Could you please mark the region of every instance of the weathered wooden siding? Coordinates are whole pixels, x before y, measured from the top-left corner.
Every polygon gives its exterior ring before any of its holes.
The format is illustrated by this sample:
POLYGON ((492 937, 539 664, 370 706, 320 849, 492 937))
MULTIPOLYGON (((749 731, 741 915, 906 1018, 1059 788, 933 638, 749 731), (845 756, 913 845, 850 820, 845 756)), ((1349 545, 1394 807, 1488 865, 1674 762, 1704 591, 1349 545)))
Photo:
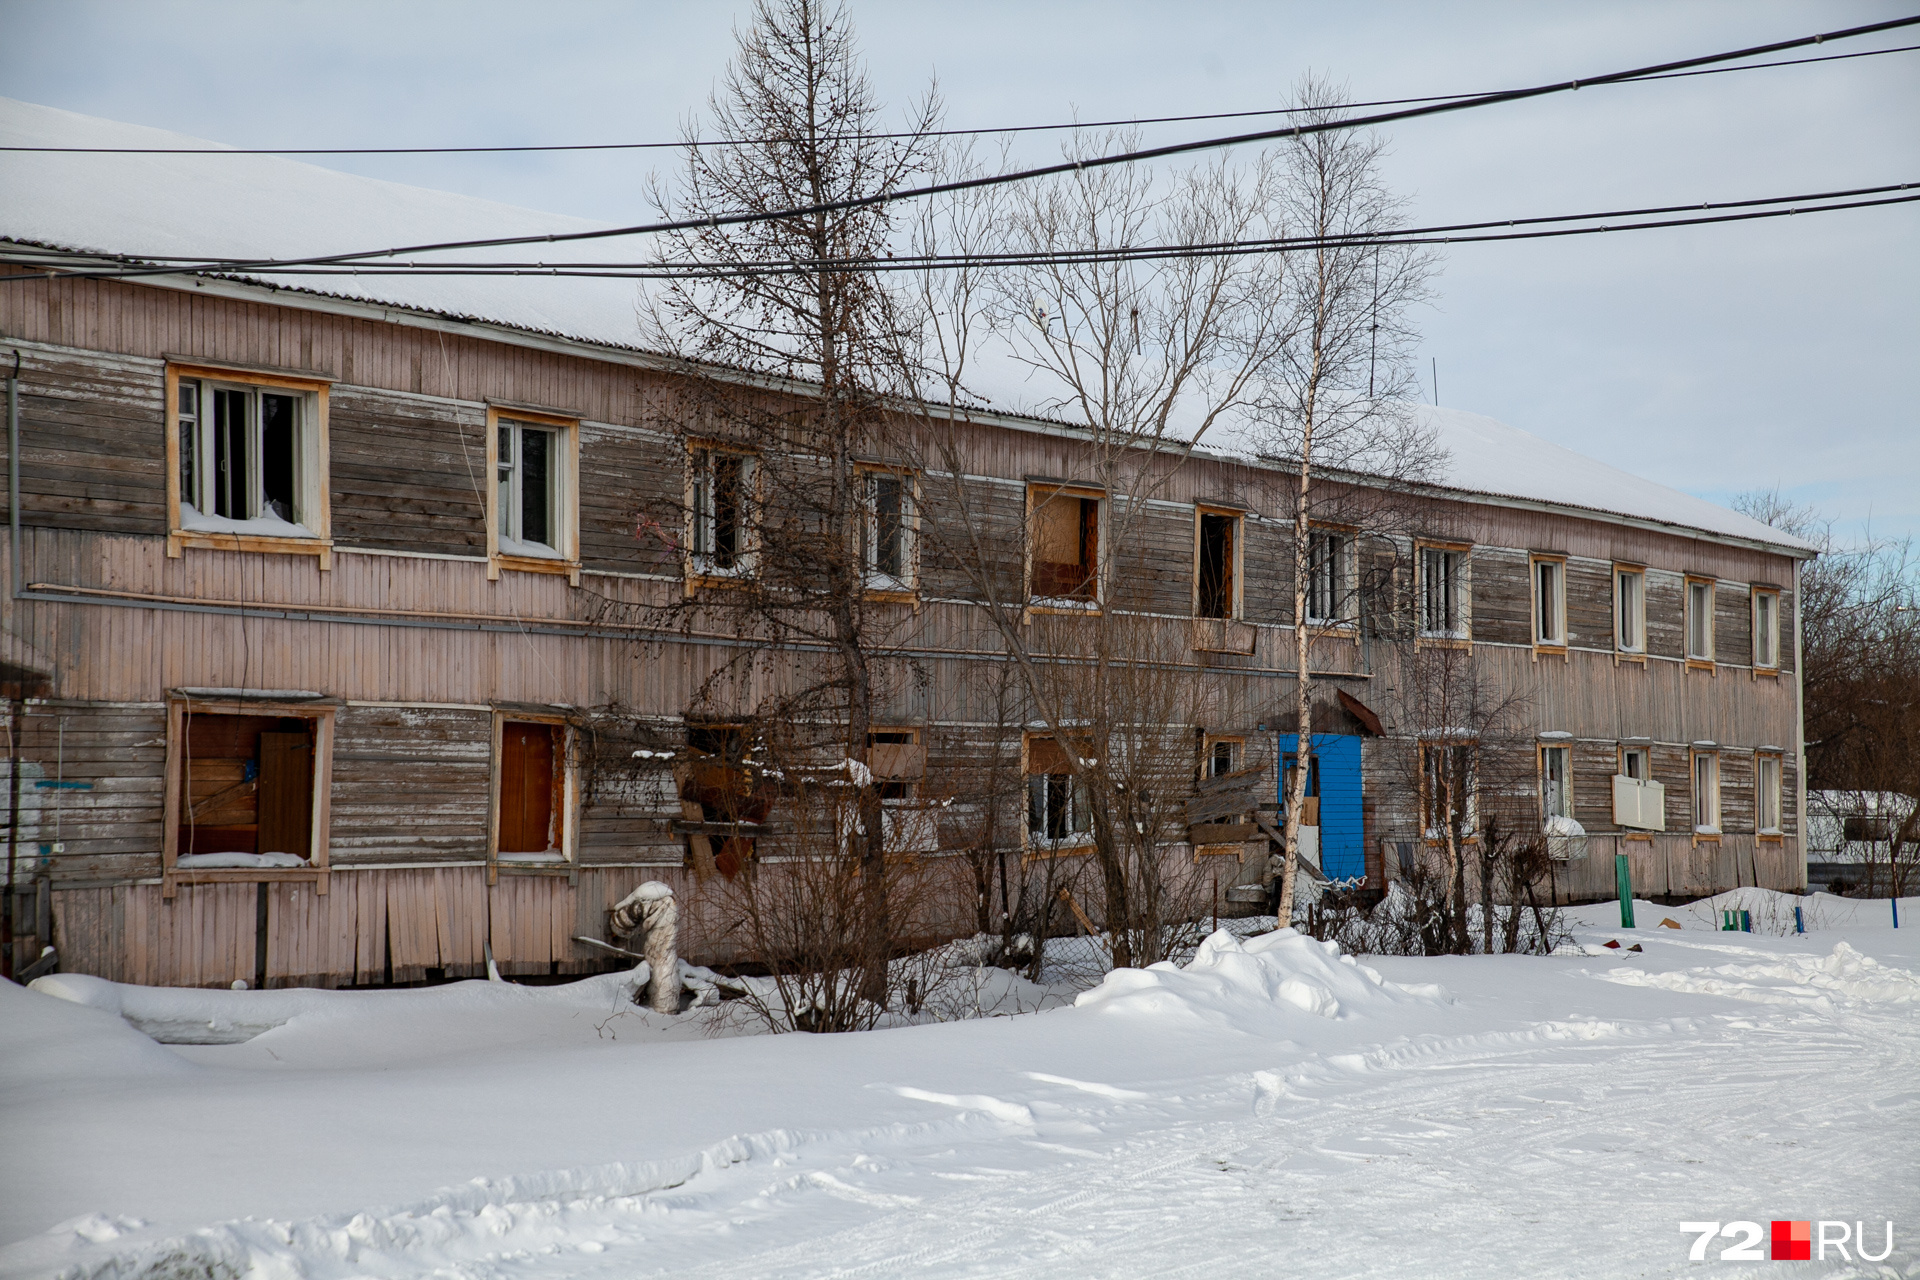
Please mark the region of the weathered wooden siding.
MULTIPOLYGON (((577 865, 567 874, 485 873, 493 705, 527 704, 674 723, 739 651, 723 616, 675 637, 632 629, 679 590, 677 552, 639 523, 679 504, 682 460, 664 430, 677 411, 671 380, 634 359, 513 346, 461 325, 417 327, 179 289, 63 279, 0 290, 0 328, 23 346, 23 575, 50 598, 4 601, 6 657, 52 674, 53 698, 31 703, 17 733, 33 775, 92 785, 40 794, 24 832, 43 833, 57 794, 64 854, 50 865, 68 967, 141 981, 223 984, 266 967, 271 982, 368 982, 478 973, 486 939, 507 972, 577 971, 596 964, 570 938, 600 935, 604 908, 642 878, 663 877, 685 894, 691 954, 721 955, 732 940, 717 898, 678 867, 677 800, 663 775, 584 771, 577 865), (340 703, 333 759, 330 893, 297 883, 186 885, 171 903, 158 897, 164 690, 181 687, 313 689, 340 703), (166 357, 329 378, 334 558, 204 551, 166 558, 163 376, 166 357), (484 421, 490 401, 581 418, 579 510, 584 579, 484 569, 484 421), (267 955, 253 955, 260 901, 269 915, 267 955)), ((1405 527, 1473 543, 1472 612, 1479 657, 1492 680, 1527 694, 1533 727, 1573 734, 1575 813, 1595 834, 1589 858, 1566 865, 1561 896, 1609 894, 1612 849, 1625 847, 1643 892, 1701 892, 1739 882, 1798 884, 1798 842, 1754 839, 1751 749, 1785 746, 1787 829, 1797 831, 1794 681, 1751 677, 1747 582, 1782 585, 1782 656, 1792 667, 1793 567, 1788 558, 1707 538, 1561 514, 1436 499, 1405 527), (1655 775, 1668 784, 1668 834, 1615 842, 1609 780, 1621 737, 1654 738, 1655 775), (1567 554, 1570 656, 1534 661, 1527 548, 1567 554), (1648 564, 1649 662, 1617 662, 1612 653, 1611 561, 1648 564), (1692 839, 1685 744, 1700 738, 1722 744, 1724 837, 1692 839), (1715 575, 1717 672, 1687 672, 1681 663, 1682 573, 1715 575)), ((983 577, 1003 602, 1019 598, 1023 575, 1026 475, 1088 481, 1084 442, 1071 433, 981 427, 961 433, 961 489, 940 475, 922 478, 921 606, 894 614, 886 716, 927 727, 956 802, 942 826, 985 820, 978 780, 998 777, 1030 710, 1001 698, 1003 641, 974 606, 983 577), (992 550, 952 535, 962 494, 992 550)), ((1109 603, 1169 616, 1145 642, 1202 668, 1211 729, 1283 722, 1291 687, 1291 564, 1285 476, 1203 456, 1162 472, 1155 504, 1109 514, 1109 568, 1109 603), (1243 523, 1243 614, 1260 625, 1254 655, 1191 654, 1184 617, 1193 601, 1194 504, 1221 501, 1276 515, 1243 523)), ((1367 641, 1320 640, 1311 659, 1384 715, 1391 707, 1391 636, 1407 625, 1411 583, 1404 544, 1368 539, 1367 641)), ((1405 769, 1370 749, 1366 777, 1376 833, 1411 826, 1413 789, 1405 769)), ((792 675, 770 665, 723 683, 717 697, 751 705, 792 675)), ((1035 619, 1029 636, 1071 652, 1074 621, 1035 619)), ((1000 812, 1008 833, 1021 821, 1017 777, 1000 812)))
POLYGON ((329 395, 329 437, 332 497, 332 532, 337 544, 442 555, 486 556, 487 542, 485 524, 486 451, 484 407, 404 397, 352 387, 338 387, 329 395))

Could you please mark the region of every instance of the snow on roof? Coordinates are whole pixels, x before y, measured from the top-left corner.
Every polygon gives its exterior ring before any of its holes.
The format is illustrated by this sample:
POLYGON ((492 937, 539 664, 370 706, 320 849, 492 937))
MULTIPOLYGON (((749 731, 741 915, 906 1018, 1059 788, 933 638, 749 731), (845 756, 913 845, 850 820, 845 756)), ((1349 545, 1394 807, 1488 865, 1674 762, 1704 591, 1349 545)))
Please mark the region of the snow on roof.
POLYGON ((1632 474, 1483 415, 1425 405, 1415 407, 1416 414, 1437 430, 1439 442, 1449 456, 1436 481, 1445 487, 1498 497, 1516 498, 1630 516, 1803 551, 1814 551, 1812 544, 1742 514, 1632 474))
MULTIPOLYGON (((611 224, 352 175, 274 156, 78 154, 0 152, 0 237, 61 248, 131 256, 301 257, 449 240, 603 229, 611 224)), ((623 280, 444 277, 281 277, 282 285, 629 348, 641 346, 635 283, 623 280)), ((151 148, 220 146, 191 136, 0 98, 0 144, 151 148)), ((553 262, 607 257, 632 240, 513 247, 496 255, 553 262)), ((487 251, 460 251, 461 258, 485 259, 487 251)))
MULTIPOLYGON (((610 224, 357 176, 275 156, 154 155, 0 152, 0 238, 66 249, 129 256, 294 257, 448 240, 600 229, 610 224)), ((1800 551, 1813 550, 1806 542, 1703 500, 1641 478, 1481 415, 1417 405, 1449 457, 1438 485, 1465 492, 1633 517, 1800 551)), ((284 287, 482 321, 626 349, 643 349, 634 281, 596 279, 332 276, 280 278, 284 287)), ((186 135, 0 98, 0 144, 151 148, 220 146, 186 135)), ((631 240, 512 247, 494 253, 555 263, 628 254, 631 240)), ((487 251, 461 251, 462 258, 485 258, 487 251)))

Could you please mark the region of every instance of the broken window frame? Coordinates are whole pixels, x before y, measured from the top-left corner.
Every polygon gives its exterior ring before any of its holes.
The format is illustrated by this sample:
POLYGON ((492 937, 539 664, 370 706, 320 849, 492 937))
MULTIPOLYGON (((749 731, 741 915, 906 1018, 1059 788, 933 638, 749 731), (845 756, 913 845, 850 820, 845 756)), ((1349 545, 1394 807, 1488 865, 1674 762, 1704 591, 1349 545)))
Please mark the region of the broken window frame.
POLYGON ((330 869, 330 796, 336 703, 330 700, 260 701, 209 698, 181 693, 168 695, 166 750, 163 779, 163 808, 161 866, 163 898, 172 898, 180 884, 293 880, 316 883, 318 893, 326 894, 330 869), (309 843, 305 866, 278 868, 179 868, 183 830, 181 811, 188 775, 188 719, 190 715, 219 715, 308 720, 313 725, 312 808, 309 818, 309 843))
POLYGON ((870 594, 884 596, 911 596, 919 586, 919 510, 917 473, 904 468, 864 466, 859 469, 862 509, 860 559, 865 590, 870 594), (890 485, 898 485, 897 509, 890 517, 882 508, 882 490, 890 485), (893 561, 892 569, 882 559, 893 561))
POLYGON ((1305 594, 1307 625, 1325 628, 1345 628, 1355 626, 1357 619, 1357 542, 1354 529, 1347 526, 1314 525, 1309 534, 1308 582, 1305 594))
POLYGON ((1419 639, 1424 642, 1463 645, 1471 642, 1471 617, 1470 544, 1422 540, 1415 543, 1415 606, 1418 613, 1419 639))
POLYGON ((1195 507, 1192 617, 1219 620, 1234 620, 1242 617, 1244 596, 1243 581, 1245 511, 1236 508, 1199 504, 1195 507), (1224 530, 1225 552, 1216 570, 1209 558, 1209 530, 1224 530))
POLYGON ((1103 490, 1061 483, 1029 481, 1028 485, 1026 557, 1028 611, 1044 613, 1098 612, 1103 607, 1104 585, 1106 495, 1103 490), (1040 541, 1039 514, 1051 502, 1073 502, 1078 504, 1075 514, 1080 559, 1075 562, 1040 561, 1038 553, 1040 541), (1042 564, 1067 568, 1079 581, 1064 593, 1042 589, 1058 585, 1057 568, 1043 571, 1042 564))
POLYGON ((1451 737, 1419 741, 1419 816, 1424 838, 1429 843, 1440 843, 1445 841, 1445 827, 1435 820, 1442 816, 1436 812, 1439 790, 1435 765, 1437 760, 1464 761, 1465 804, 1461 805, 1461 840, 1471 844, 1478 839, 1478 741, 1451 737))
MULTIPOLYGON (((1025 783, 1026 803, 1022 829, 1024 844, 1030 856, 1049 856, 1090 851, 1093 843, 1090 806, 1084 778, 1075 775, 1062 761, 1057 769, 1038 770, 1035 766, 1049 762, 1048 757, 1065 755, 1051 734, 1028 734, 1023 742, 1022 774, 1025 783)), ((1076 748, 1084 754, 1086 743, 1076 748)))
POLYGON ((758 544, 757 530, 759 458, 753 451, 717 442, 694 441, 688 445, 686 491, 685 572, 690 583, 749 579, 756 573, 758 544))
POLYGON ((1574 818, 1574 800, 1571 744, 1566 742, 1539 743, 1537 749, 1538 792, 1542 824, 1555 817, 1574 818))
POLYGON ((571 872, 577 857, 579 790, 576 731, 570 717, 564 713, 515 708, 496 708, 492 715, 487 844, 488 883, 495 883, 500 872, 571 872), (508 724, 538 724, 552 727, 554 740, 551 828, 555 834, 555 846, 546 851, 559 855, 552 859, 521 856, 501 850, 505 731, 508 724))

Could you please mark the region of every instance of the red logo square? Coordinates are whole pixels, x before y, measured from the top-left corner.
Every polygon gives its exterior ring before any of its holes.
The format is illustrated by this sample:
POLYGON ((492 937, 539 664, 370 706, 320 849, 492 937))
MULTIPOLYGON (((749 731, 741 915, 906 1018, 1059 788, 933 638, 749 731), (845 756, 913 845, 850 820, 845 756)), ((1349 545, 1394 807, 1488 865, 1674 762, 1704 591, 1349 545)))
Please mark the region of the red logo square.
POLYGON ((1811 1221, 1795 1221, 1773 1220, 1772 1224, 1771 1259, 1777 1261, 1811 1260, 1811 1221))

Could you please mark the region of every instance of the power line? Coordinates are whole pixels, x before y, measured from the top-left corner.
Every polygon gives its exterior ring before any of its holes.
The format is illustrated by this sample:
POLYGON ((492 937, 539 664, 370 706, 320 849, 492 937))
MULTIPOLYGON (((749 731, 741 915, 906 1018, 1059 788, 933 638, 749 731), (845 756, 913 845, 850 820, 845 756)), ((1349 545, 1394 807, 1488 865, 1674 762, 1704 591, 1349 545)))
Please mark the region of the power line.
MULTIPOLYGON (((1782 196, 1619 209, 1573 215, 1544 215, 1392 229, 1384 232, 1251 239, 1171 245, 1119 246, 1098 250, 1020 250, 992 253, 865 256, 795 262, 787 259, 717 263, 542 261, 383 263, 371 267, 327 268, 328 274, 385 275, 527 275, 644 271, 651 278, 698 278, 706 273, 851 271, 878 268, 888 271, 979 266, 1058 264, 1128 260, 1136 255, 1167 256, 1185 253, 1196 257, 1219 249, 1288 250, 1459 239, 1467 232, 1578 222, 1712 212, 1805 202, 1848 200, 1914 190, 1920 181, 1782 196)), ((245 267, 248 275, 315 274, 319 269, 247 267, 245 261, 161 256, 140 259, 140 263, 184 261, 230 270, 245 267)), ((55 268, 74 259, 71 253, 48 251, 41 254, 12 254, 16 262, 31 259, 55 268)), ((111 277, 115 268, 62 273, 84 278, 111 277)))
MULTIPOLYGON (((299 147, 271 148, 193 147, 112 147, 0 145, 0 152, 81 154, 127 154, 239 156, 476 154, 666 150, 766 145, 779 139, 748 138, 744 139, 702 139, 661 142, 388 147, 299 147)), ((1301 114, 1318 110, 1310 106, 1261 109, 1092 121, 896 132, 823 135, 823 140, 841 141, 1008 135, 1035 132, 1102 129, 1301 114)), ((1684 78, 1853 59, 1920 50, 1919 44, 1841 54, 1639 76, 1633 82, 1684 78)), ((1345 104, 1346 108, 1359 109, 1445 102, 1492 96, 1501 90, 1365 101, 1345 104)))
MULTIPOLYGON (((557 266, 542 264, 494 266, 397 265, 299 265, 239 272, 228 269, 205 273, 311 278, 480 277, 587 278, 647 280, 731 279, 844 271, 884 272, 1149 261, 1176 258, 1228 257, 1398 245, 1446 245, 1530 240, 1742 222, 1920 202, 1920 193, 1884 198, 1602 225, 1500 232, 1483 229, 1615 216, 1606 214, 1460 224, 1483 232, 1465 235, 1446 228, 1416 229, 1370 236, 1316 237, 1219 242, 1199 245, 1158 245, 1085 252, 939 256, 937 260, 887 259, 732 264, 557 266)), ((73 278, 111 278, 132 273, 43 271, 0 277, 0 282, 46 279, 56 274, 73 278)), ((1673 206, 1669 209, 1728 208, 1780 203, 1771 199, 1717 205, 1673 206)), ((1868 190, 1910 190, 1914 183, 1868 190)))
MULTIPOLYGON (((874 207, 904 200, 974 190, 1050 176, 1256 142, 1303 137, 1521 100, 1588 87, 1629 81, 1920 24, 1918 15, 1735 50, 1567 81, 1357 117, 1336 119, 1124 152, 1015 171, 776 210, 694 218, 589 231, 451 241, 299 258, 254 260, 246 269, 342 264, 406 254, 545 243, 557 243, 732 226, 874 207)), ((192 267, 150 268, 145 274, 194 273, 192 267)))

